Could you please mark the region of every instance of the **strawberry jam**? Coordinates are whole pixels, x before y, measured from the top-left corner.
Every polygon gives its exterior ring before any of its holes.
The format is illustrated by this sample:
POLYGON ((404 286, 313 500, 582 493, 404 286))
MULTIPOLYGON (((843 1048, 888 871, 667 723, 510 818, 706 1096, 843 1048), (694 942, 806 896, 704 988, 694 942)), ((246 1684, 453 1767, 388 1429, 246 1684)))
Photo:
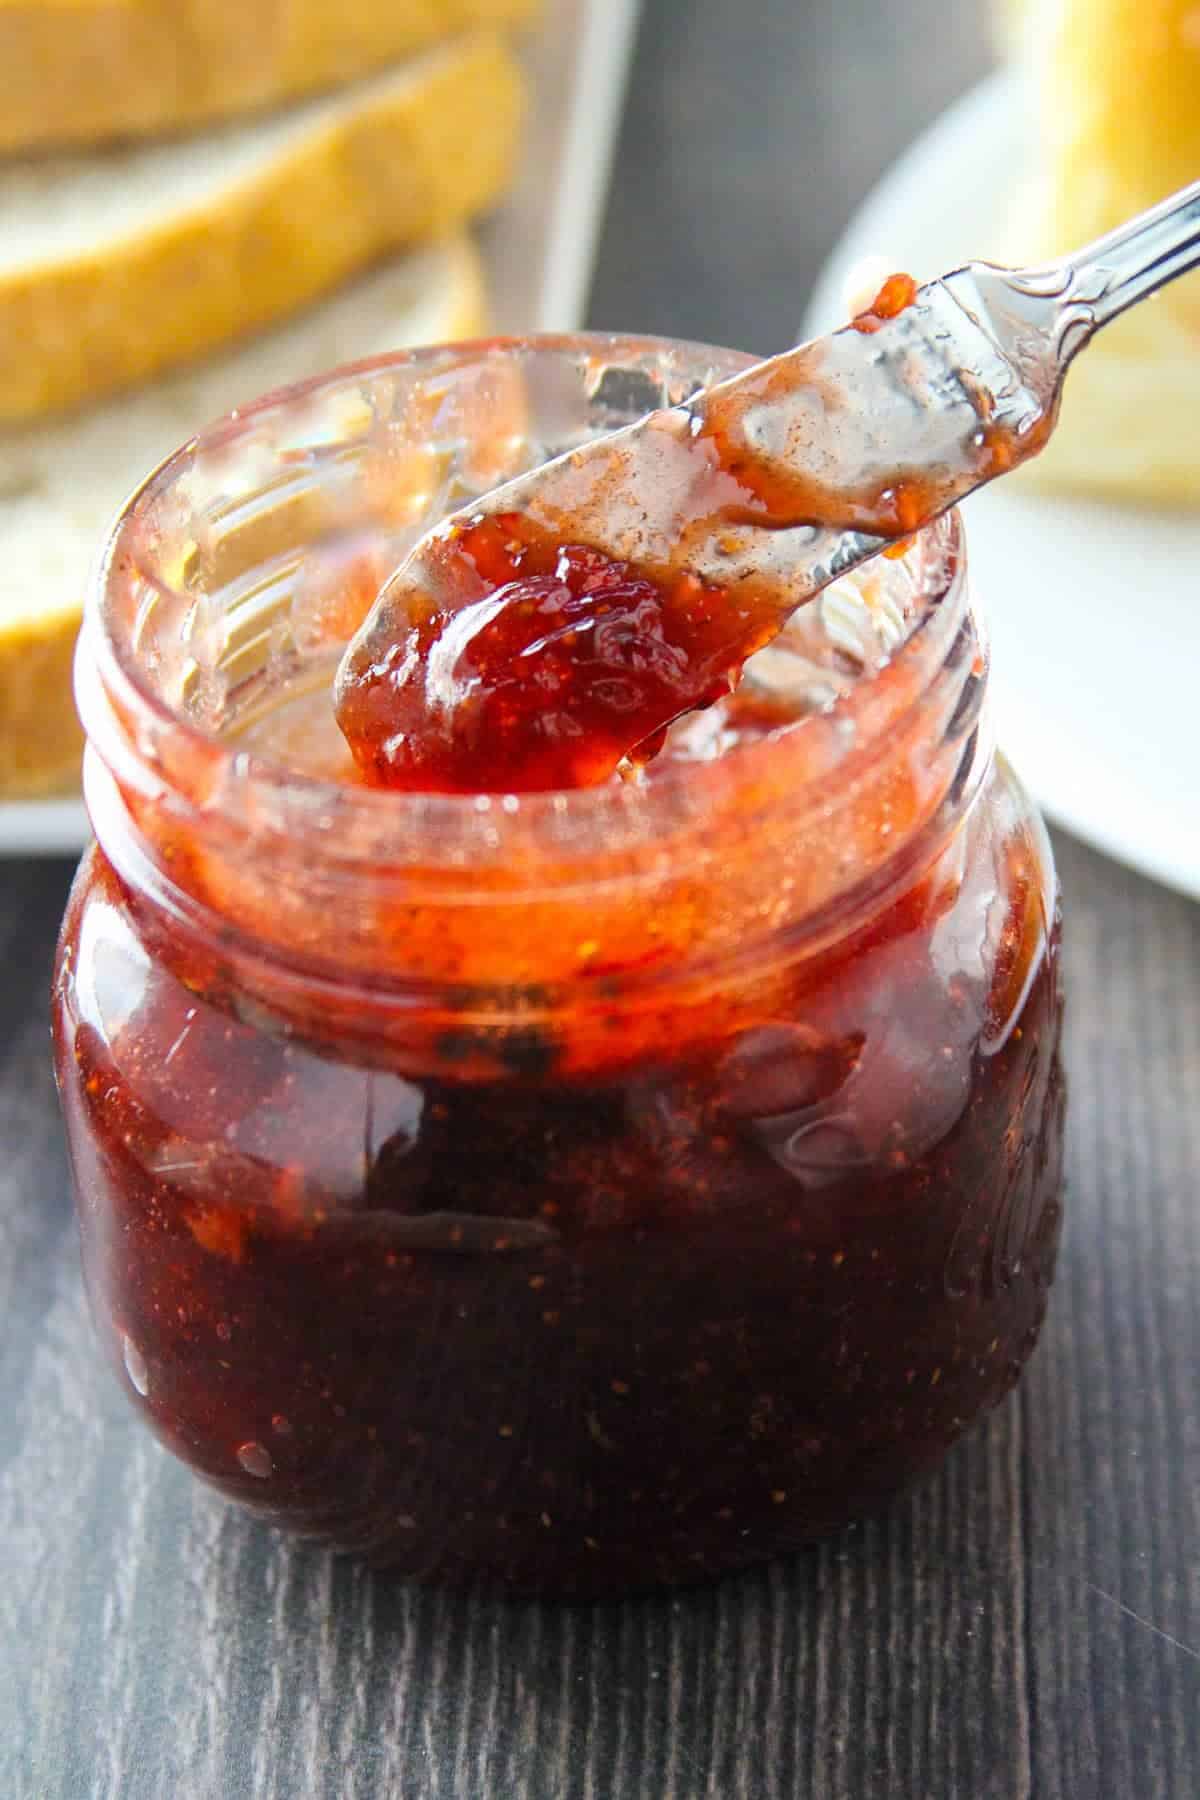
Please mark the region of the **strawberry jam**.
MULTIPOLYGON (((502 386, 528 432, 545 406, 559 429, 572 394, 608 426, 624 395, 595 365, 694 382, 712 353, 586 339, 416 356, 329 382, 331 425, 317 433, 323 387, 273 403, 166 467, 122 522, 88 613, 77 673, 95 843, 82 862, 64 922, 54 996, 55 1048, 93 1317, 115 1375, 150 1428, 191 1470, 268 1521, 423 1578, 586 1595, 698 1578, 785 1551, 886 1503, 1010 1390, 1037 1338, 1053 1273, 1060 1217, 1063 1100, 1056 881, 1044 830, 987 734, 986 658, 965 593, 958 525, 951 520, 820 600, 703 711, 676 720, 643 779, 554 792, 384 792, 353 763, 333 716, 330 675, 362 612, 301 590, 317 503, 294 498, 304 456, 318 495, 343 479, 364 389, 401 440, 414 489, 449 506, 502 386)), ((505 540, 496 573, 519 586, 495 670, 525 657, 586 748, 600 721, 554 685, 579 600, 615 627, 607 649, 590 623, 569 648, 671 700, 677 668, 638 576, 567 547, 547 566, 505 540)), ((394 564, 395 492, 364 481, 381 506, 379 565, 394 564)), ((499 680, 489 701, 532 730, 528 698, 499 680)), ((402 779, 423 783, 420 746, 402 779)))
POLYGON ((338 716, 357 763, 367 779, 420 791, 517 791, 586 786, 608 778, 625 758, 643 758, 661 746, 663 731, 679 714, 708 704, 731 687, 730 673, 698 659, 693 645, 671 633, 686 608, 691 621, 698 606, 721 606, 724 596, 680 575, 668 593, 639 572, 592 549, 548 540, 516 516, 484 517, 455 537, 452 566, 483 586, 482 594, 408 616, 408 629, 363 676, 342 689, 338 716))

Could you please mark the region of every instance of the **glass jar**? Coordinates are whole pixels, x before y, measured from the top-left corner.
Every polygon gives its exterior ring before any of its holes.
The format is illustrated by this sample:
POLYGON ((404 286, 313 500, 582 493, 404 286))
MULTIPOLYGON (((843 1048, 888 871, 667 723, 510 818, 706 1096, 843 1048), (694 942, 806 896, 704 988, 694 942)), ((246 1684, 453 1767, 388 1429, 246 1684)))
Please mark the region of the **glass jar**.
POLYGON ((102 1343, 146 1423, 197 1473, 271 1521, 420 1576, 589 1593, 705 1575, 796 1546, 886 1502, 1010 1389, 1038 1334, 1059 1238, 1062 1104, 1056 879, 1043 826, 989 738, 986 650, 966 593, 960 524, 944 520, 906 550, 912 626, 866 678, 844 682, 798 725, 633 785, 557 794, 422 797, 369 790, 312 770, 261 729, 285 692, 325 693, 338 652, 388 569, 429 521, 518 468, 744 366, 737 355, 653 341, 582 337, 420 351, 307 384, 238 414, 166 463, 119 520, 88 604, 76 671, 95 844, 82 861, 63 929, 54 1000, 58 1075, 77 1190, 87 1284, 102 1343))

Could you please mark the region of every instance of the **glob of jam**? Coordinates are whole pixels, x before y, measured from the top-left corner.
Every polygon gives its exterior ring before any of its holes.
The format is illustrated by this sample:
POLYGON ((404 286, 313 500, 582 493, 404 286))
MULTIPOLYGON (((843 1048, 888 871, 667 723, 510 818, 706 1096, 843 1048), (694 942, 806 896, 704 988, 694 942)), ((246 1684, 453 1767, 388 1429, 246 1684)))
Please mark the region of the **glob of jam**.
POLYGON ((406 629, 379 658, 339 689, 338 718, 360 772, 371 782, 419 791, 520 791, 592 785, 608 778, 624 761, 633 768, 660 749, 667 726, 682 713, 708 705, 731 688, 735 673, 712 668, 687 635, 724 597, 684 573, 665 587, 627 565, 580 545, 558 544, 516 514, 483 515, 444 541, 451 600, 409 604, 406 629))
POLYGON ((872 335, 888 322, 898 316, 916 301, 918 293, 917 284, 909 274, 899 273, 891 276, 885 281, 869 307, 857 314, 851 322, 854 329, 863 335, 872 335))

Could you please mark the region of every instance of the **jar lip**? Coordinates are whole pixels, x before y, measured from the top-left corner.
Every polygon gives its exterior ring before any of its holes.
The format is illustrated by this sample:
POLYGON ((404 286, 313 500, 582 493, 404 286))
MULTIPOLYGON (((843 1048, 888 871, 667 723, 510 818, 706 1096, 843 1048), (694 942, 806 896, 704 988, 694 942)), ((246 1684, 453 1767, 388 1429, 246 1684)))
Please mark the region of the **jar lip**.
POLYGON ((137 537, 148 510, 188 469, 198 453, 227 446, 272 415, 353 382, 442 362, 448 367, 495 353, 649 355, 716 363, 719 375, 732 374, 757 360, 743 352, 653 335, 583 332, 485 338, 376 355, 268 392, 201 431, 166 458, 134 492, 110 530, 90 584, 77 664, 77 695, 87 735, 105 762, 145 762, 168 781, 185 810, 244 822, 259 840, 272 834, 306 837, 324 863, 381 870, 428 864, 444 844, 447 864, 502 863, 511 856, 561 863, 567 853, 638 854, 716 812, 727 818, 731 793, 753 792, 759 813, 770 809, 771 796, 786 796, 793 814, 804 791, 827 811, 832 797, 824 779, 884 755, 889 736, 911 713, 942 663, 965 615, 965 554, 960 514, 949 513, 918 534, 928 551, 929 587, 914 626, 879 673, 864 678, 819 713, 706 762, 676 762, 643 785, 615 783, 588 789, 508 794, 414 794, 371 788, 301 773, 208 731, 166 703, 140 671, 133 632, 115 632, 106 599, 129 567, 160 592, 166 584, 143 560, 137 537), (112 741, 116 719, 122 744, 112 741))

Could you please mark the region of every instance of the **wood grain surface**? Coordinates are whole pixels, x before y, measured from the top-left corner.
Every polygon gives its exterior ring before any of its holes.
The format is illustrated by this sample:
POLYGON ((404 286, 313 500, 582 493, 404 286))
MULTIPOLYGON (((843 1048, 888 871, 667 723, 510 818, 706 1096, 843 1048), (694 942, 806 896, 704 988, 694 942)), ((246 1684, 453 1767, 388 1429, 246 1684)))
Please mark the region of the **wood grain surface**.
MULTIPOLYGON (((711 1587, 596 1607, 521 1605, 408 1589, 274 1536, 202 1490, 145 1436, 97 1356, 86 1315, 48 1051, 46 1001, 50 958, 70 872, 59 862, 0 863, 0 1800, 377 1800, 699 1800, 1024 1800, 1196 1800, 1200 1774, 1200 908, 1059 837, 1068 908, 1069 1210, 1059 1281, 1041 1348, 1017 1394, 893 1512, 803 1556, 711 1587)), ((654 328, 772 348, 787 339, 841 219, 893 151, 983 66, 981 23, 971 8, 875 1, 648 0, 594 304, 596 324, 654 328)))

